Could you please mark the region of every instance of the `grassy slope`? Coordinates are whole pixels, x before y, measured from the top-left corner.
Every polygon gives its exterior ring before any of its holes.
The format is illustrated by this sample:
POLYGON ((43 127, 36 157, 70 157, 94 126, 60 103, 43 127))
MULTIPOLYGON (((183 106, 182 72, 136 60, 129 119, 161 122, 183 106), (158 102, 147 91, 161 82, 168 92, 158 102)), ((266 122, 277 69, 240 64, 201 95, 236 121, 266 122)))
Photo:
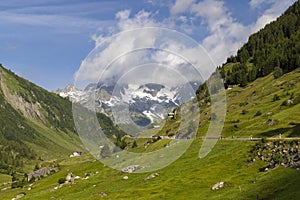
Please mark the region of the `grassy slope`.
POLYGON ((268 172, 258 172, 259 168, 265 165, 260 160, 249 166, 247 161, 248 151, 255 142, 225 141, 220 141, 210 154, 203 159, 198 159, 198 152, 201 141, 197 139, 192 145, 190 149, 178 160, 166 168, 158 171, 160 176, 154 179, 146 181, 142 180, 151 173, 143 174, 125 174, 105 167, 100 163, 87 156, 79 158, 72 158, 62 163, 62 170, 55 174, 38 182, 38 183, 32 186, 32 190, 28 191, 27 188, 4 191, 0 193, 1 199, 9 199, 22 192, 28 194, 22 199, 48 199, 53 196, 56 199, 99 199, 99 193, 104 192, 108 194, 107 199, 255 199, 255 195, 258 193, 261 199, 292 199, 300 195, 300 178, 299 173, 295 170, 280 167, 268 172), (89 171, 95 174, 87 180, 78 180, 74 185, 66 185, 56 191, 49 191, 57 185, 57 180, 65 175, 70 171, 77 175, 82 176, 89 171), (218 191, 211 191, 210 187, 218 181, 225 181, 225 188, 218 191), (124 175, 130 176, 128 181, 121 180, 124 175))
POLYGON ((299 87, 300 89, 300 72, 294 71, 274 80, 273 75, 271 74, 264 78, 260 78, 254 82, 249 84, 246 88, 235 87, 231 90, 227 90, 227 111, 228 109, 225 127, 222 135, 226 137, 233 135, 239 137, 248 137, 251 135, 261 137, 278 137, 280 133, 287 137, 291 136, 295 137, 300 135, 300 132, 293 132, 293 130, 298 129, 298 127, 289 125, 290 122, 299 123, 300 121, 300 105, 280 106, 283 102, 289 99, 293 92, 295 97, 300 94, 299 87), (269 119, 277 120, 278 124, 274 126, 269 126, 264 123, 269 119), (273 102, 273 100, 274 95, 278 95, 281 99, 273 102), (259 116, 254 116, 259 110, 263 114, 259 116), (287 128, 286 131, 275 131, 283 128, 287 128), (246 114, 242 114, 243 110, 244 110, 246 114), (289 83, 294 82, 293 85, 289 83), (268 132, 271 134, 264 134, 268 132))
MULTIPOLYGON (((1 81, 0 98, 0 146, 1 154, 3 163, 9 166, 9 170, 3 170, 1 172, 6 173, 10 170, 17 173, 18 178, 22 178, 24 174, 33 171, 35 165, 40 162, 39 158, 46 160, 61 160, 67 158, 73 151, 84 151, 80 139, 74 131, 74 123, 72 117, 72 104, 66 99, 64 99, 37 86, 7 70, 0 65, 0 76, 1 81), (27 102, 27 104, 40 104, 39 111, 43 117, 39 118, 27 118, 23 112, 15 108, 10 101, 17 101, 12 99, 8 100, 9 94, 17 96, 27 102), (27 152, 24 157, 22 152, 26 152, 32 151, 35 158, 29 157, 27 152), (15 161, 26 164, 23 166, 16 166, 13 162, 15 161), (18 156, 13 159, 11 155, 14 150, 18 156), (4 160, 14 160, 9 163, 4 160), (10 143, 15 142, 13 147, 10 143)), ((34 107, 31 112, 36 111, 34 107)), ((8 167, 1 165, 4 169, 8 167)))
MULTIPOLYGON (((41 105, 39 111, 42 115, 43 120, 37 119, 27 119, 22 112, 16 109, 19 118, 23 118, 20 120, 29 127, 31 128, 34 137, 23 135, 22 141, 35 150, 38 156, 53 158, 59 155, 65 154, 65 156, 71 152, 77 150, 82 150, 81 144, 78 135, 73 132, 74 126, 72 116, 72 106, 71 102, 45 90, 5 69, 1 66, 0 68, 3 80, 3 84, 8 88, 9 93, 14 94, 21 94, 22 98, 34 104, 37 103, 41 105), (57 121, 53 121, 51 114, 56 117, 57 121)), ((14 119, 6 119, 10 121, 14 119)))
MULTIPOLYGON (((52 197, 66 199, 98 199, 100 191, 108 194, 107 199, 222 199, 254 199, 257 193, 261 199, 293 199, 300 195, 300 175, 298 171, 281 167, 276 168, 268 172, 259 172, 259 168, 265 166, 265 162, 257 161, 250 165, 247 161, 249 156, 249 152, 255 141, 219 141, 210 154, 202 160, 197 157, 201 143, 200 136, 204 136, 209 115, 202 114, 209 111, 209 107, 201 114, 201 125, 198 136, 187 152, 178 160, 166 168, 156 171, 161 175, 153 180, 144 181, 143 179, 152 173, 140 174, 125 174, 104 166, 87 155, 83 157, 68 159, 61 163, 62 170, 55 174, 40 181, 34 185, 32 190, 20 189, 9 190, 0 192, 0 199, 10 199, 22 191, 28 194, 22 199, 48 199, 52 197), (56 191, 50 192, 57 184, 58 179, 65 176, 70 171, 76 175, 83 176, 88 172, 99 172, 99 174, 91 176, 89 180, 79 180, 75 185, 68 185, 56 191), (225 188, 219 191, 211 191, 209 187, 220 181, 225 181, 225 188), (129 180, 121 180, 124 175, 129 175, 129 180)), ((282 102, 290 97, 286 92, 298 94, 300 86, 299 80, 300 73, 295 71, 284 76, 274 81, 271 75, 260 79, 248 85, 246 89, 237 87, 227 91, 228 110, 223 136, 229 137, 233 135, 238 137, 261 136, 284 127, 290 127, 284 136, 289 136, 295 127, 288 125, 290 121, 300 122, 299 108, 300 104, 279 109, 282 102), (269 118, 278 120, 278 125, 269 127, 263 124, 269 118), (272 102, 274 94, 280 95, 280 100, 272 102), (290 80, 298 80, 293 86, 289 86, 290 80), (262 112, 261 116, 253 117, 258 110, 262 112), (241 114, 242 110, 246 110, 247 114, 241 114), (272 111, 271 117, 265 114, 272 111), (247 101, 247 105, 239 105, 247 101), (238 123, 232 122, 239 119, 238 123), (232 126, 237 125, 238 129, 232 126)), ((147 140, 142 138, 138 143, 139 147, 132 151, 145 152, 162 147, 167 141, 160 141, 151 145, 145 150, 139 146, 147 140)))

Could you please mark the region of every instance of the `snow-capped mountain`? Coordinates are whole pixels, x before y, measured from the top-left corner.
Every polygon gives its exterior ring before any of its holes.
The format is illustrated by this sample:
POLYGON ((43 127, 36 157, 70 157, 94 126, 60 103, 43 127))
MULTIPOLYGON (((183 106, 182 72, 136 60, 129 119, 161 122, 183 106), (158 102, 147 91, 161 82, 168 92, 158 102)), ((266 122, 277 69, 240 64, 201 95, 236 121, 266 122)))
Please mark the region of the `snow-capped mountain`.
MULTIPOLYGON (((144 127, 154 122, 158 122, 165 118, 166 118, 168 112, 172 111, 176 107, 177 107, 182 103, 190 100, 193 95, 195 90, 201 84, 195 82, 174 87, 170 87, 160 84, 153 83, 141 84, 143 85, 135 84, 109 85, 101 83, 95 84, 90 84, 83 90, 76 89, 73 85, 69 85, 64 89, 54 91, 62 97, 68 97, 73 102, 81 103, 83 105, 87 105, 94 96, 95 98, 95 104, 99 112, 104 112, 111 117, 113 109, 114 109, 121 105, 126 105, 126 107, 129 112, 131 118, 138 126, 142 126, 144 127)), ((125 118, 115 119, 120 123, 127 123, 125 118)))
POLYGON ((85 99, 86 98, 88 98, 88 94, 87 96, 86 92, 76 89, 74 85, 70 84, 71 85, 67 85, 64 89, 59 89, 53 92, 59 94, 60 96, 65 98, 67 97, 73 102, 79 102, 85 99))

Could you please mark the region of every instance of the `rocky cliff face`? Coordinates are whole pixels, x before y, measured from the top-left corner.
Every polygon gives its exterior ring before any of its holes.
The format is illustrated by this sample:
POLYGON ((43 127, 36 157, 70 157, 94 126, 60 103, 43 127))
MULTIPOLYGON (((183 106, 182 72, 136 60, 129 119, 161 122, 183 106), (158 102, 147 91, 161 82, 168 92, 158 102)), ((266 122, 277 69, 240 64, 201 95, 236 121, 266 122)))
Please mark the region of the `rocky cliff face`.
POLYGON ((41 107, 41 105, 37 102, 34 103, 28 102, 20 95, 17 93, 13 93, 10 91, 9 90, 4 80, 3 71, 0 71, 0 83, 1 89, 4 95, 6 100, 17 110, 21 111, 22 114, 27 118, 33 119, 37 119, 43 122, 45 122, 45 120, 40 111, 41 107))

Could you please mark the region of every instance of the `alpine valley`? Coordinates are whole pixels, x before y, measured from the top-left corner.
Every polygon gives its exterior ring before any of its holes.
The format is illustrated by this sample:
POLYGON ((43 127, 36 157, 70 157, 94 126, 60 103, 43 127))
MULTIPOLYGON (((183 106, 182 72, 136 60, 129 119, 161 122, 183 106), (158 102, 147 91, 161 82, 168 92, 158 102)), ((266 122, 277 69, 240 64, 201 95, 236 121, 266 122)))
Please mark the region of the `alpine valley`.
MULTIPOLYGON (((96 98, 92 104, 97 106, 97 119, 107 137, 119 148, 117 152, 126 151, 137 153, 147 153, 170 147, 177 133, 181 118, 181 90, 186 90, 186 85, 170 88, 162 84, 126 85, 119 87, 105 83, 91 84, 82 91, 71 85, 55 93, 49 92, 17 75, 1 66, 0 71, 0 199, 62 199, 66 200, 81 199, 229 199, 300 199, 300 1, 297 1, 275 21, 251 36, 243 46, 221 66, 216 69, 222 76, 226 90, 226 103, 227 108, 225 121, 221 136, 206 158, 199 158, 199 150, 205 139, 206 133, 211 123, 218 119, 211 107, 211 101, 206 82, 189 84, 198 88, 196 94, 201 113, 196 137, 182 156, 166 167, 153 172, 137 173, 141 166, 128 166, 121 171, 115 170, 100 162, 86 150, 76 131, 72 113, 72 105, 89 105, 88 99, 94 94, 96 98), (157 132, 156 123, 160 125, 158 133, 152 137, 137 138, 126 134, 111 118, 111 108, 123 100, 133 114, 130 118, 144 128, 143 132, 157 132), (167 118, 166 113, 178 111, 175 118, 167 118)), ((109 160, 110 147, 99 146, 99 157, 109 160)), ((114 158, 126 162, 121 153, 114 158)), ((168 159, 164 154, 159 157, 168 159)), ((89 108, 81 107, 89 112, 89 108)))

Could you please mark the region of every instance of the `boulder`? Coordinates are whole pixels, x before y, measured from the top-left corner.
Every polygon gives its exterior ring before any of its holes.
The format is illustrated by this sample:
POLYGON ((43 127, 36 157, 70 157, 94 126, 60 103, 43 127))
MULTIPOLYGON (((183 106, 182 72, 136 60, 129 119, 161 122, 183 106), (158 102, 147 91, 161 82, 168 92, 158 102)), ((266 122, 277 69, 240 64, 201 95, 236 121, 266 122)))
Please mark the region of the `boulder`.
POLYGON ((154 173, 150 175, 143 180, 149 180, 159 176, 159 174, 158 173, 154 173))
POLYGON ((75 176, 71 173, 69 173, 66 177, 66 182, 71 183, 75 182, 74 181, 75 176))
POLYGON ((12 198, 12 200, 16 200, 21 198, 25 196, 25 194, 21 193, 23 194, 19 194, 14 198, 12 198))
POLYGON ((211 187, 211 190, 218 190, 224 187, 224 182, 222 181, 217 183, 211 187))
POLYGON ((104 192, 100 192, 99 195, 101 197, 106 197, 108 195, 104 192))

